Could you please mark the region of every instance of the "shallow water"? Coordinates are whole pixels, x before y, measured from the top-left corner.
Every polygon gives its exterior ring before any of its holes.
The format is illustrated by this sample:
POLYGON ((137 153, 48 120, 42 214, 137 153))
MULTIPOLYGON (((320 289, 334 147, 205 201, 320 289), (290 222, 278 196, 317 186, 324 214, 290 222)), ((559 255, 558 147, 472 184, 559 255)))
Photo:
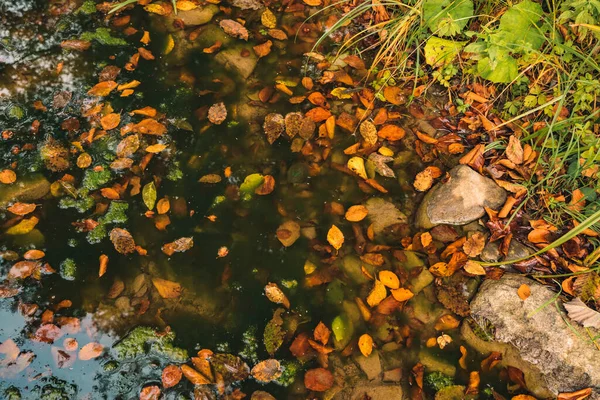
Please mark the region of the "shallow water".
MULTIPOLYGON (((151 32, 150 50, 159 57, 152 62, 142 61, 134 72, 122 72, 119 81, 139 80, 141 84, 130 97, 111 96, 111 106, 126 118, 126 112, 150 105, 166 115, 173 128, 163 142, 171 147, 167 155, 157 157, 161 162, 150 164, 141 184, 149 182, 153 175, 161 178, 157 196, 171 199, 171 224, 163 231, 157 230, 140 196, 126 197, 128 222, 119 225, 131 231, 136 243, 149 251, 146 256, 118 254, 108 238, 91 244, 72 222, 95 217, 93 209, 81 213, 60 207, 60 197, 37 200, 39 224, 28 235, 3 235, 0 270, 5 278, 14 262, 7 255, 9 251, 21 254, 32 248, 45 250, 44 261, 57 270, 64 259, 71 258, 78 267, 73 281, 64 279, 57 273, 23 281, 21 294, 0 300, 0 343, 12 338, 22 352, 32 351, 36 358, 23 372, 3 378, 0 389, 17 388, 24 398, 135 398, 144 386, 160 383, 160 370, 171 361, 163 354, 147 353, 114 367, 115 352, 109 350, 137 325, 175 332, 174 345, 192 354, 202 349, 241 355, 250 366, 269 357, 262 344, 262 333, 277 307, 263 295, 266 283, 277 282, 291 300, 294 321, 311 331, 320 320, 328 324, 353 307, 355 297, 365 298, 369 288, 338 273, 330 283, 305 289, 305 263, 309 260, 322 268, 335 261, 324 247, 327 230, 335 223, 351 238, 352 226, 327 208, 335 201, 348 207, 374 196, 360 191, 355 178, 321 161, 318 156, 292 152, 288 141, 281 139, 272 146, 232 111, 224 125, 212 125, 195 117, 194 111, 222 100, 229 107, 245 100, 246 87, 259 88, 278 77, 299 79, 305 72, 301 56, 312 44, 290 41, 259 62, 257 70, 249 82, 223 70, 210 56, 196 50, 180 64, 173 56, 159 56, 167 37, 141 8, 132 11, 131 25, 151 32), (80 319, 81 330, 61 336, 53 345, 29 340, 40 325, 40 313, 68 298, 73 305, 55 314, 80 319), (81 346, 93 340, 107 349, 100 357, 87 361, 73 359, 73 365, 59 369, 52 354, 67 336, 77 339, 81 346), (271 195, 239 199, 234 190, 250 173, 272 174, 277 186, 271 195), (294 219, 318 239, 300 238, 290 247, 283 247, 275 235, 282 221, 294 219), (180 283, 184 291, 178 299, 163 299, 154 292, 149 279, 157 277, 180 283), (188 251, 167 257, 160 246, 181 237, 194 237, 194 246, 188 251), (233 173, 218 184, 201 184, 198 179, 207 174, 221 174, 228 166, 233 173), (37 304, 39 309, 32 317, 24 317, 18 308, 20 303, 37 304), (98 255, 107 254, 110 260, 106 274, 98 278, 98 255), (110 299, 109 292, 115 281, 124 281, 125 289, 118 299, 110 299), (181 179, 167 179, 178 166, 181 179), (252 336, 258 344, 254 355, 248 340, 252 336), (229 250, 225 257, 216 256, 223 245, 229 250), (148 310, 138 315, 143 306, 148 310)), ((60 123, 70 116, 78 116, 88 89, 97 83, 97 75, 106 64, 124 65, 139 45, 137 34, 128 39, 125 46, 105 46, 95 43, 84 53, 62 51, 58 43, 103 25, 99 17, 79 14, 52 15, 52 6, 70 6, 70 2, 20 1, 0 1, 0 131, 14 131, 16 135, 1 143, 5 166, 15 161, 18 181, 40 172, 52 183, 68 172, 79 182, 84 173, 73 164, 66 172, 46 171, 34 151, 14 155, 14 146, 43 142, 45 135, 72 140, 77 136, 60 130, 60 123), (72 101, 65 109, 42 112, 31 109, 32 102, 39 99, 50 109, 56 92, 72 91, 72 101), (28 133, 33 120, 40 120, 42 129, 35 135, 28 133), (19 106, 25 115, 17 119, 11 110, 19 106), (55 72, 59 62, 64 63, 60 73, 55 72)), ((409 215, 417 198, 410 186, 419 162, 411 161, 395 168, 401 179, 387 186, 391 193, 384 195, 409 215)), ((408 376, 423 346, 420 331, 411 325, 410 340, 397 340, 401 343, 389 362, 404 368, 403 387, 408 388, 408 376)), ((248 394, 259 387, 279 398, 307 398, 300 372, 288 387, 277 383, 262 385, 250 380, 232 385, 248 394)), ((457 334, 451 351, 431 350, 434 358, 446 359, 457 366, 460 339, 457 334)), ((179 386, 164 393, 167 398, 190 398, 193 388, 184 378, 179 386)), ((344 133, 333 140, 332 160, 356 140, 344 133)), ((304 108, 284 101, 266 105, 269 112, 293 112, 304 108)), ((408 316, 397 312, 389 331, 409 326, 408 316)), ((288 340, 274 356, 283 362, 293 361, 288 340)), ((498 381, 496 376, 483 376, 481 388, 498 381)), ((456 382, 467 384, 468 373, 458 370, 456 382)), ((404 108, 406 126, 417 123, 404 108)), ((105 163, 101 154, 91 151, 95 163, 105 163)), ((10 223, 12 216, 3 210, 2 223, 10 223)), ((481 357, 469 353, 470 363, 477 364, 481 357)), ((358 324, 354 331, 365 331, 365 324, 358 324)), ((397 265, 398 261, 389 259, 385 265, 397 265)), ((440 307, 426 299, 429 308, 440 307)), ((248 21, 256 24, 256 12, 248 21)), ((116 148, 117 138, 107 145, 116 148)))

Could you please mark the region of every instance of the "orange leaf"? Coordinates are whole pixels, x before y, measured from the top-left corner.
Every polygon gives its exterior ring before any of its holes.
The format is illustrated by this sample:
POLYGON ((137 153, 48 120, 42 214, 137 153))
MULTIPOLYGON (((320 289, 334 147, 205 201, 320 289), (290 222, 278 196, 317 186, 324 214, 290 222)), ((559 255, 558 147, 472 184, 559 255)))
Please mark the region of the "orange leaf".
POLYGON ((397 125, 389 124, 381 128, 378 132, 378 136, 382 138, 387 140, 394 141, 402 139, 405 135, 405 130, 397 125))
POLYGON ((317 326, 314 331, 314 339, 320 341, 324 346, 328 343, 330 336, 331 332, 329 328, 322 322, 320 322, 317 326))
POLYGON ((342 246, 344 242, 344 236, 340 229, 337 226, 333 225, 332 226, 328 232, 327 237, 327 241, 337 250, 339 250, 342 246))
POLYGON ((101 254, 99 258, 99 277, 101 277, 106 273, 109 259, 105 254, 101 254))
POLYGON ((411 291, 407 289, 403 288, 399 288, 397 289, 392 289, 391 293, 394 299, 400 302, 406 301, 413 297, 414 293, 411 291))
POLYGON ((179 366, 175 365, 168 365, 163 369, 161 377, 162 382, 164 389, 169 388, 174 386, 178 384, 182 377, 182 372, 179 366))
POLYGON ((158 135, 162 135, 167 132, 167 128, 162 123, 150 118, 148 118, 143 120, 137 124, 133 128, 133 132, 138 132, 143 134, 158 135))
POLYGON ((530 287, 526 284, 522 284, 518 289, 517 292, 518 296, 523 300, 525 300, 531 295, 531 291, 530 287))
POLYGON ((16 173, 13 171, 9 169, 5 169, 1 171, 0 172, 0 182, 4 184, 11 184, 15 182, 16 180, 16 173))
POLYGON ((93 359, 101 355, 104 349, 102 345, 96 342, 91 342, 82 347, 79 352, 79 360, 88 360, 93 359))
POLYGON ((368 210, 365 206, 361 205, 354 205, 349 208, 345 214, 346 221, 347 220, 351 222, 358 222, 364 219, 368 214, 368 210))
POLYGON ((371 336, 367 334, 362 334, 364 335, 361 335, 358 341, 358 345, 361 353, 366 357, 367 357, 372 353, 373 347, 373 340, 371 336))
POLYGON ((181 294, 182 289, 181 285, 176 282, 171 281, 158 278, 152 278, 152 282, 159 294, 162 298, 171 299, 179 297, 181 294))
POLYGON ((9 211, 14 214, 17 215, 21 216, 26 215, 32 212, 36 209, 36 205, 35 204, 27 203, 14 203, 12 206, 8 207, 8 211, 9 211))
POLYGON ((397 289, 400 287, 400 283, 399 279, 395 273, 391 271, 385 270, 379 272, 379 280, 387 287, 391 289, 397 289))
POLYGON ((192 384, 197 385, 204 385, 211 384, 211 382, 205 377, 194 369, 190 367, 187 365, 182 365, 181 370, 183 374, 192 384))
POLYGON ((139 400, 158 400, 160 397, 161 391, 159 387, 155 385, 150 385, 152 386, 147 386, 142 389, 139 396, 139 400))
POLYGON ((88 91, 89 96, 90 95, 102 97, 108 96, 118 85, 115 81, 104 81, 97 84, 88 91))

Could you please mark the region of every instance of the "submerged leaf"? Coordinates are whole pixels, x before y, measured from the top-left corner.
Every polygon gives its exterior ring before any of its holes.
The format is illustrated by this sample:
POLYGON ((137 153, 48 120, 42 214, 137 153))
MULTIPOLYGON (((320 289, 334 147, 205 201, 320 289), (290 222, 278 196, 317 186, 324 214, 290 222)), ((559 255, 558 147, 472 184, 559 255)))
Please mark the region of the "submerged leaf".
POLYGON ((275 380, 280 377, 283 372, 279 361, 275 359, 268 359, 263 361, 262 361, 253 367, 251 371, 251 375, 258 381, 262 383, 267 383, 275 380))
POLYGON ((150 182, 143 187, 142 192, 142 196, 144 203, 149 210, 151 210, 154 208, 157 197, 157 193, 156 188, 154 182, 150 182))
POLYGON ((159 278, 152 278, 152 282, 159 294, 162 298, 171 299, 179 297, 181 294, 182 288, 179 283, 159 278))

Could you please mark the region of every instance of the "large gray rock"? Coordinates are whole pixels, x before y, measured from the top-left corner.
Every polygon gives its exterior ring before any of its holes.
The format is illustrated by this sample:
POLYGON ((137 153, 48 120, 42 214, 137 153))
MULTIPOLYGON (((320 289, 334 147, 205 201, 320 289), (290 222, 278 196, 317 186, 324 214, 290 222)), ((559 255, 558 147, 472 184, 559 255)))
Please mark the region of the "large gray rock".
POLYGON ((13 202, 30 202, 40 199, 50 192, 50 183, 45 177, 39 174, 37 174, 27 178, 18 180, 14 183, 9 185, 0 184, 0 208, 4 208, 13 202))
POLYGON ((493 209, 498 209, 505 203, 507 196, 506 191, 497 185, 494 181, 481 175, 466 165, 460 165, 453 168, 449 173, 450 177, 447 182, 439 183, 430 190, 425 197, 417 212, 416 221, 417 228, 428 229, 440 224, 463 225, 476 220, 485 214, 484 206, 493 209))
POLYGON ((487 342, 474 335, 472 330, 463 327, 462 332, 467 342, 481 352, 500 351, 503 355, 503 363, 519 368, 524 372, 526 382, 530 391, 540 398, 556 397, 558 393, 570 392, 589 387, 595 389, 591 399, 600 399, 600 358, 596 348, 585 331, 574 322, 567 324, 568 318, 564 313, 561 304, 558 310, 555 303, 556 294, 547 287, 523 276, 515 274, 506 274, 499 280, 485 280, 470 306, 472 317, 483 326, 491 324, 493 341, 487 342), (531 295, 525 300, 521 300, 516 291, 523 283, 530 287, 531 295))
POLYGON ((176 15, 173 13, 167 17, 160 16, 164 21, 165 26, 167 30, 173 32, 179 30, 174 23, 176 19, 183 21, 185 27, 194 27, 206 24, 211 21, 216 14, 220 12, 219 7, 213 4, 209 4, 202 7, 198 7, 192 10, 185 11, 179 10, 176 15))
POLYGON ((241 45, 222 50, 216 55, 215 60, 228 70, 238 74, 242 79, 248 79, 254 70, 258 62, 258 58, 250 45, 241 45), (242 55, 243 52, 247 54, 242 55))

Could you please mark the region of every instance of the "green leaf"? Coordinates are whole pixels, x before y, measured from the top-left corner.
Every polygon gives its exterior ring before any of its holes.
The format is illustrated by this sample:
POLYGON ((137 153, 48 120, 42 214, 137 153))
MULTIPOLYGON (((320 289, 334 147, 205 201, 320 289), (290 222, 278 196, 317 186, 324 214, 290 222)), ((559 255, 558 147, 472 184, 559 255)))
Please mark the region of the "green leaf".
POLYGON ((427 42, 424 48, 426 63, 434 67, 439 67, 447 65, 453 61, 453 60, 459 53, 464 46, 466 42, 461 42, 443 39, 433 36, 432 36, 427 42))
POLYGON ((154 182, 150 182, 144 186, 142 192, 142 196, 144 203, 149 210, 152 210, 154 207, 156 202, 157 196, 156 188, 154 182))
POLYGON ((240 191, 244 194, 253 194, 258 187, 264 182, 264 177, 260 174, 256 173, 247 176, 243 182, 240 187, 240 191))
POLYGON ((537 49, 544 43, 544 37, 538 29, 536 25, 541 19, 542 13, 542 7, 538 4, 530 0, 525 0, 509 8, 500 19, 499 32, 491 36, 502 35, 502 40, 506 42, 508 46, 513 48, 513 50, 521 50, 530 48, 537 49))
POLYGON ((459 33, 467 25, 469 18, 473 17, 473 11, 474 9, 472 0, 426 0, 423 6, 423 16, 425 21, 427 21, 427 25, 432 32, 441 36, 451 36, 459 33))
POLYGON ((495 61, 492 61, 489 56, 478 61, 477 68, 478 72, 482 77, 495 83, 508 83, 514 80, 518 75, 518 68, 517 61, 507 53, 497 57, 495 61))
POLYGON ((281 326, 281 321, 274 317, 269 322, 266 326, 264 331, 263 342, 267 351, 272 357, 282 344, 285 336, 285 332, 281 326))

